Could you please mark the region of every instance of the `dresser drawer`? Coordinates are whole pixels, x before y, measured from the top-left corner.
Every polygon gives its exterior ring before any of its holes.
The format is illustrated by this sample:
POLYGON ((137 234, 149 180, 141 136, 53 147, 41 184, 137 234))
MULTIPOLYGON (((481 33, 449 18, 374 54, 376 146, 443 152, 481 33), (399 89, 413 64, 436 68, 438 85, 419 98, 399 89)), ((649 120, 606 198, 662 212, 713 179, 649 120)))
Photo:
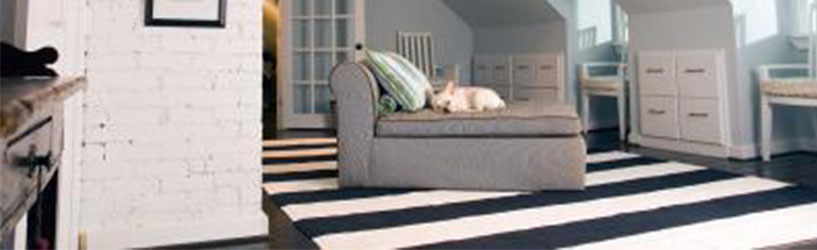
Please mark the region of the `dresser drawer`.
POLYGON ((527 57, 523 57, 519 58, 514 58, 513 63, 513 75, 514 85, 525 85, 529 86, 533 85, 537 85, 536 75, 536 66, 537 66, 535 58, 527 57))
POLYGON ((678 107, 677 98, 671 97, 641 97, 640 110, 641 127, 643 135, 658 137, 673 139, 679 139, 680 137, 678 121, 678 107))
POLYGON ((718 100, 714 99, 681 99, 680 104, 681 137, 683 140, 713 144, 722 144, 724 137, 721 126, 722 120, 722 115, 720 111, 720 106, 718 100))
POLYGON ((537 88, 518 86, 514 86, 513 90, 514 102, 525 102, 546 103, 557 102, 559 101, 558 94, 558 90, 554 88, 537 88))
POLYGON ((715 51, 691 51, 687 52, 680 52, 676 54, 678 75, 677 80, 681 97, 708 98, 716 98, 719 96, 718 79, 718 66, 719 54, 715 51))
MULTIPOLYGON (((11 225, 4 225, 8 222, 17 221, 26 211, 20 209, 31 206, 37 193, 37 172, 32 170, 32 165, 38 162, 51 166, 55 164, 56 155, 52 148, 55 142, 54 120, 49 117, 42 119, 38 119, 29 126, 22 133, 15 135, 5 142, 0 169, 0 219, 3 229, 11 225)), ((44 168, 44 172, 50 170, 44 168)))
POLYGON ((676 82, 675 72, 676 68, 674 53, 670 52, 639 52, 638 71, 638 80, 640 95, 644 95, 678 96, 678 92, 676 82))
POLYGON ((559 76, 561 72, 561 66, 558 56, 552 55, 554 56, 547 56, 538 61, 536 68, 536 80, 538 85, 546 87, 557 88, 561 85, 559 76))
POLYGON ((473 82, 478 85, 485 85, 489 84, 493 82, 491 75, 492 67, 493 63, 489 60, 482 58, 475 58, 474 62, 473 73, 473 82))

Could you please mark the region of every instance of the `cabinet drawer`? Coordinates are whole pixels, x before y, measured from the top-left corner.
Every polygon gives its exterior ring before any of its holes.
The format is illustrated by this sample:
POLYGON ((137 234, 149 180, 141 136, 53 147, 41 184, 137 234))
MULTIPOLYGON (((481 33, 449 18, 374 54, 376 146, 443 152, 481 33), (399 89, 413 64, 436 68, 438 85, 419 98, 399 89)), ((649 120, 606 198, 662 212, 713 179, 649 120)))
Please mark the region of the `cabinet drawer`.
POLYGON ((678 92, 677 88, 675 74, 676 66, 674 53, 670 52, 639 52, 638 71, 638 82, 641 95, 650 95, 677 96, 678 92))
POLYGON ((496 85, 511 85, 511 73, 510 64, 493 64, 491 74, 492 79, 492 83, 496 85))
POLYGON ((558 88, 561 84, 559 80, 560 79, 561 67, 559 60, 557 56, 548 56, 539 61, 536 66, 536 80, 538 85, 546 87, 558 88))
POLYGON ((641 127, 643 135, 673 139, 679 139, 680 136, 678 124, 678 107, 677 98, 671 97, 641 97, 640 110, 641 127))
POLYGON ((514 85, 537 85, 536 74, 536 60, 529 58, 515 58, 513 61, 513 75, 514 85))
POLYGON ((715 98, 719 96, 718 80, 718 66, 719 54, 714 51, 693 51, 689 52, 679 52, 676 56, 678 76, 677 81, 681 97, 701 97, 706 98, 708 97, 715 98))
POLYGON ((557 102, 559 101, 558 94, 558 90, 554 88, 535 88, 518 86, 514 86, 513 91, 513 97, 514 102, 525 102, 546 103, 557 102))
MULTIPOLYGON (((0 227, 6 227, 5 223, 11 221, 15 221, 26 212, 19 209, 28 207, 33 203, 37 192, 37 173, 31 171, 31 166, 34 162, 32 157, 41 157, 51 155, 58 152, 52 151, 54 132, 52 117, 38 121, 31 126, 23 133, 19 135, 15 135, 8 143, 3 153, 3 160, 0 164, 0 183, 2 183, 2 187, 0 187, 0 227)), ((47 159, 49 166, 52 166, 56 158, 50 157, 47 159)), ((49 170, 45 168, 44 172, 49 170)))
POLYGON ((722 120, 722 115, 720 112, 720 105, 717 99, 681 99, 680 103, 681 139, 690 141, 715 144, 722 144, 724 137, 721 124, 722 120))
POLYGON ((473 73, 473 82, 478 85, 485 85, 490 84, 493 80, 491 76, 492 67, 493 63, 489 60, 482 58, 475 58, 474 62, 473 73))

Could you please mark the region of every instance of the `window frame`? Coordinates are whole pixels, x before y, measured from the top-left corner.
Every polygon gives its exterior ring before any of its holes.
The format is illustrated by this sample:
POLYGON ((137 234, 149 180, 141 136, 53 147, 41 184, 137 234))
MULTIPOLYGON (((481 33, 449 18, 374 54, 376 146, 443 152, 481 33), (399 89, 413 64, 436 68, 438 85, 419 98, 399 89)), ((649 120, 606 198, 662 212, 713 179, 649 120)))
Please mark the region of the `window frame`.
POLYGON ((792 8, 794 12, 792 16, 793 20, 793 27, 791 36, 796 37, 804 37, 808 36, 813 28, 810 24, 811 15, 810 13, 815 2, 814 0, 794 0, 792 8))
POLYGON ((615 33, 614 41, 616 44, 623 45, 629 43, 629 16, 619 4, 615 3, 613 5, 613 14, 614 22, 613 22, 615 33))

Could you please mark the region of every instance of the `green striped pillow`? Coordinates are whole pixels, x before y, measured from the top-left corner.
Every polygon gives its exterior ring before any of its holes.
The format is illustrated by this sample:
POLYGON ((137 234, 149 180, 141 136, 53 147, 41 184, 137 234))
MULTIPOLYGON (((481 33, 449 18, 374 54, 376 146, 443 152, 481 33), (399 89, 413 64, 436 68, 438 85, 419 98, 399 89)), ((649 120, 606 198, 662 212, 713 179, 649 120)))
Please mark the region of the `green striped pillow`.
POLYGON ((426 92, 432 89, 430 82, 426 76, 410 62, 404 58, 396 54, 388 52, 380 52, 368 50, 366 52, 369 65, 377 78, 379 83, 386 91, 404 110, 411 111, 418 111, 424 108, 426 103, 426 92))

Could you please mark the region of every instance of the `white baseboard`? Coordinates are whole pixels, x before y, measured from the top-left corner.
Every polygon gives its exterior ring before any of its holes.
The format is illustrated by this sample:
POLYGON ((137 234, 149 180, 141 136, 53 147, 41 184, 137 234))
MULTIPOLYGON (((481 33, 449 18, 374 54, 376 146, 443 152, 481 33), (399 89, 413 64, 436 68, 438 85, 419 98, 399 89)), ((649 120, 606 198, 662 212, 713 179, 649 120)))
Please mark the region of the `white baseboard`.
POLYGON ((87 229, 88 249, 113 249, 136 248, 148 248, 162 246, 176 245, 250 237, 268 234, 268 221, 266 216, 259 207, 259 213, 236 218, 220 218, 183 224, 175 223, 167 223, 147 224, 143 226, 113 228, 87 229))
MULTIPOLYGON (((806 138, 796 138, 798 139, 779 140, 772 142, 772 154, 780 154, 798 151, 817 151, 817 140, 814 140, 806 138)), ((748 144, 750 145, 735 146, 730 149, 730 156, 733 158, 746 160, 760 157, 760 144, 748 144)))

